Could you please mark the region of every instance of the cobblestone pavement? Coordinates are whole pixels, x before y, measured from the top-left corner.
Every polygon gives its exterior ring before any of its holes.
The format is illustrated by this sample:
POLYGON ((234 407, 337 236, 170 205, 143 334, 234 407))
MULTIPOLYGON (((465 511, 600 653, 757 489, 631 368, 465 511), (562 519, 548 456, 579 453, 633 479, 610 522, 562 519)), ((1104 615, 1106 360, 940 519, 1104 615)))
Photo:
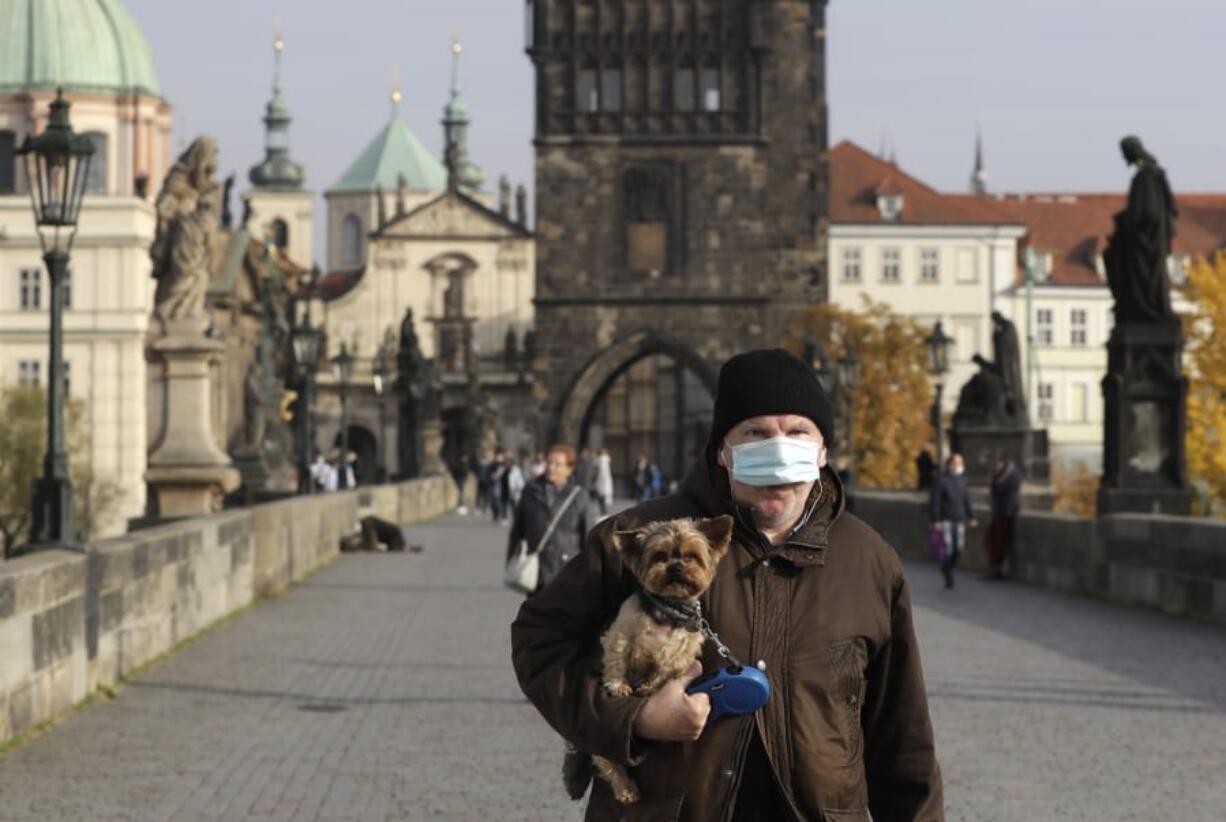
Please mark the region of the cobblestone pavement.
MULTIPOLYGON (((0 819, 5 822, 89 820, 551 820, 578 821, 580 810, 562 797, 557 777, 562 746, 518 693, 508 661, 508 625, 519 600, 498 582, 506 531, 473 517, 451 517, 410 531, 427 549, 423 555, 347 555, 285 595, 255 607, 124 686, 116 699, 96 703, 0 759, 0 819)), ((910 567, 951 821, 1226 819, 1226 631, 1017 586, 963 577, 954 592, 943 591, 933 567, 910 567)))

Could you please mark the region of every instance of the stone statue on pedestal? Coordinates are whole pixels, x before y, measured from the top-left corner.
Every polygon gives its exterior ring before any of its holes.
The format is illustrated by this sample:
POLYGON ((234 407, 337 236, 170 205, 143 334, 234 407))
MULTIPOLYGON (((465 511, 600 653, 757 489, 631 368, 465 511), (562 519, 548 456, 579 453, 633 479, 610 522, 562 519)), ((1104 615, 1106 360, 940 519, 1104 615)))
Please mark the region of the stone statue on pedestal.
POLYGON ((156 201, 157 229, 150 253, 153 263, 153 276, 157 281, 154 315, 164 324, 181 320, 204 326, 204 296, 217 261, 221 245, 219 228, 221 201, 221 190, 214 178, 218 163, 217 147, 211 137, 200 137, 194 141, 180 157, 167 176, 156 201))
POLYGON ((1108 374, 1103 378, 1104 412, 1103 474, 1098 496, 1098 512, 1156 512, 1186 516, 1192 502, 1186 467, 1186 407, 1187 381, 1182 372, 1183 337, 1180 322, 1171 305, 1168 263, 1178 210, 1164 171, 1136 136, 1128 136, 1120 142, 1125 161, 1136 168, 1125 209, 1115 215, 1115 228, 1104 254, 1107 278, 1114 300, 1115 324, 1108 342, 1108 374))
POLYGON ((1016 328, 1013 323, 995 310, 992 314, 993 328, 993 359, 989 360, 976 353, 973 359, 981 371, 962 387, 955 416, 955 423, 1024 428, 1028 426, 1029 421, 1020 361, 1020 349, 1016 328))
POLYGON ((401 325, 399 351, 397 357, 400 401, 398 441, 400 477, 406 479, 441 473, 442 467, 438 456, 441 449, 441 423, 442 385, 435 366, 422 355, 415 327, 411 307, 406 313, 401 325))

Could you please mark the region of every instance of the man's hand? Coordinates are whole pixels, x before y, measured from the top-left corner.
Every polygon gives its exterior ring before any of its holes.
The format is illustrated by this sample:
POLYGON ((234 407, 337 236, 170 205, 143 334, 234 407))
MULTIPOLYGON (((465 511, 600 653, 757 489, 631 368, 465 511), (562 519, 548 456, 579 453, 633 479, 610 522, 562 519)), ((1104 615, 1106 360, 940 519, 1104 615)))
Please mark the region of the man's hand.
POLYGON ((701 664, 696 660, 684 676, 670 681, 644 703, 635 720, 633 729, 636 735, 649 740, 678 742, 695 741, 700 737, 711 709, 709 697, 705 694, 689 695, 684 692, 691 682, 703 674, 701 664))

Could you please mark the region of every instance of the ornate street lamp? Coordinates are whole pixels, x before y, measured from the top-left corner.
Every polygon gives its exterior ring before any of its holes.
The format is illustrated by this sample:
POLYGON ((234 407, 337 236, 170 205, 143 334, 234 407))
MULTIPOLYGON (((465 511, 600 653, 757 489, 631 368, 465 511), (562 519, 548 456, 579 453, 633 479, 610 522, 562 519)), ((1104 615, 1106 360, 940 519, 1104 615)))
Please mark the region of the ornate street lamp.
POLYGON ((354 361, 352 356, 348 351, 346 343, 342 342, 339 353, 332 358, 333 375, 338 387, 341 403, 340 438, 340 448, 341 452, 338 469, 338 488, 342 490, 349 488, 348 477, 348 459, 349 453, 348 430, 348 386, 351 380, 354 361))
POLYGON ((373 381, 379 415, 379 439, 376 455, 376 476, 379 483, 385 482, 387 478, 386 457, 387 419, 385 393, 390 372, 389 363, 389 354, 386 344, 380 346, 372 368, 373 381))
POLYGON ((837 363, 837 379, 845 408, 845 431, 846 445, 843 451, 847 458, 854 478, 856 465, 854 446, 854 402, 855 392, 859 382, 861 370, 861 364, 857 354, 850 346, 845 344, 845 353, 837 363))
POLYGON ((928 368, 930 375, 936 379, 934 402, 932 408, 932 421, 936 434, 937 468, 938 476, 943 467, 943 436, 941 420, 941 407, 943 388, 942 376, 948 372, 948 351, 953 340, 944 334, 941 322, 937 321, 934 326, 933 330, 924 340, 928 354, 928 368))
POLYGON ((73 133, 68 113, 69 105, 60 90, 50 106, 50 118, 44 131, 36 136, 27 136, 18 154, 24 157, 34 217, 51 283, 48 403, 48 435, 43 476, 35 482, 33 497, 33 523, 29 550, 46 547, 78 547, 78 536, 73 525, 72 492, 65 438, 64 415, 65 388, 62 348, 62 321, 64 286, 93 150, 88 138, 73 133))
POLYGON ((311 461, 315 445, 314 414, 315 372, 318 363, 322 332, 311 325, 311 291, 304 286, 305 308, 300 321, 291 329, 291 346, 294 365, 300 389, 298 431, 298 454, 299 494, 312 494, 315 488, 311 470, 311 461))

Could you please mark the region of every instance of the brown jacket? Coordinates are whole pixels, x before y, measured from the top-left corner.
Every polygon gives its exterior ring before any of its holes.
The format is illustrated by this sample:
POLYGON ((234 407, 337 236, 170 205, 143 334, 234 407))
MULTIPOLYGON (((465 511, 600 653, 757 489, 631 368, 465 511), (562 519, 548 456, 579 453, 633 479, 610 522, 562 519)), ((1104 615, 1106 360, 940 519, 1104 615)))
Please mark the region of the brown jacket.
MULTIPOLYGON (((896 554, 875 531, 844 510, 844 493, 832 471, 823 472, 820 499, 808 522, 785 544, 766 554, 762 536, 739 514, 732 544, 703 603, 715 630, 743 663, 764 662, 773 687, 769 703, 753 717, 724 718, 709 726, 696 743, 648 743, 633 737, 632 724, 643 699, 608 697, 600 686, 599 636, 636 585, 610 545, 610 533, 649 521, 735 513, 724 470, 700 462, 676 496, 650 501, 594 528, 583 553, 569 563, 551 585, 524 603, 512 627, 513 661, 522 689, 553 727, 579 749, 623 762, 646 745, 647 760, 632 771, 644 800, 623 810, 625 820, 728 821, 755 726, 765 745, 774 774, 798 821, 820 820, 878 822, 941 822, 944 818, 942 790, 906 581, 896 554)), ((623 811, 598 779, 587 810, 587 822, 618 820, 623 811)), ((703 661, 706 671, 720 664, 708 642, 703 661)))

